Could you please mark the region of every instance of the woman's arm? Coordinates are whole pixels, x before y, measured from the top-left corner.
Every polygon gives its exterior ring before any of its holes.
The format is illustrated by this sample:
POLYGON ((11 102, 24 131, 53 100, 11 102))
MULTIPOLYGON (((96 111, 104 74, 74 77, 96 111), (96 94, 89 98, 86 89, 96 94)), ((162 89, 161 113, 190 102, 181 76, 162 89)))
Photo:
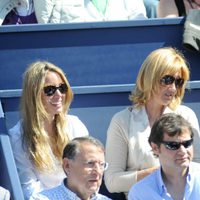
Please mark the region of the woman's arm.
POLYGON ((157 167, 153 167, 146 169, 138 171, 137 172, 137 181, 139 181, 145 177, 153 172, 159 168, 159 166, 155 166, 157 167))
POLYGON ((148 127, 146 132, 141 132, 145 129, 141 122, 136 122, 134 128, 132 123, 131 123, 126 111, 126 114, 114 116, 111 122, 107 132, 106 151, 106 160, 109 164, 108 168, 105 172, 105 183, 107 187, 110 192, 128 192, 132 185, 133 185, 147 175, 154 171, 157 167, 148 168, 151 166, 155 166, 158 165, 157 160, 155 160, 151 152, 146 136, 148 135, 148 127), (130 132, 130 125, 133 128, 130 132), (138 141, 138 137, 140 137, 140 141, 138 141))
POLYGON ((143 0, 123 0, 125 1, 126 9, 129 15, 129 20, 140 19, 147 19, 146 11, 145 6, 143 0))
POLYGON ((106 160, 109 164, 108 168, 105 172, 105 182, 107 189, 111 192, 128 192, 128 191, 133 184, 137 181, 137 172, 135 171, 127 171, 126 168, 127 168, 128 142, 126 136, 127 128, 124 124, 114 117, 111 122, 107 132, 106 149, 106 160))
POLYGON ((173 0, 160 0, 158 4, 157 13, 157 17, 160 18, 170 18, 177 17, 179 16, 177 7, 176 6, 175 1, 173 0))
POLYGON ((16 126, 9 130, 9 135, 12 148, 16 166, 21 184, 24 194, 25 198, 28 199, 30 195, 34 192, 38 192, 42 190, 43 190, 43 186, 36 176, 33 165, 32 164, 25 149, 22 146, 22 140, 20 130, 20 122, 18 122, 18 124, 16 126))
POLYGON ((41 24, 48 23, 49 23, 53 14, 53 12, 55 4, 54 0, 33 0, 35 11, 35 13, 38 23, 43 23, 41 24))

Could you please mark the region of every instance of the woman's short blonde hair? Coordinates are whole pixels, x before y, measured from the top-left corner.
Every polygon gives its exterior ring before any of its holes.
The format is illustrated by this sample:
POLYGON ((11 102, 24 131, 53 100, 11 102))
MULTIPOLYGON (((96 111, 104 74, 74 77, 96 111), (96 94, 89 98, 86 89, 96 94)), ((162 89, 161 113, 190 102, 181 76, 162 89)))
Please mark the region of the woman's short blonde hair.
POLYGON ((163 76, 168 75, 174 75, 178 72, 184 80, 184 84, 181 88, 177 88, 177 93, 174 98, 172 102, 168 106, 173 110, 180 104, 183 98, 185 91, 186 84, 189 79, 190 73, 189 69, 188 64, 182 53, 176 49, 171 47, 166 47, 155 50, 149 54, 143 63, 141 67, 136 80, 136 84, 135 88, 129 98, 135 105, 139 107, 145 105, 148 100, 159 90, 160 80, 163 76))

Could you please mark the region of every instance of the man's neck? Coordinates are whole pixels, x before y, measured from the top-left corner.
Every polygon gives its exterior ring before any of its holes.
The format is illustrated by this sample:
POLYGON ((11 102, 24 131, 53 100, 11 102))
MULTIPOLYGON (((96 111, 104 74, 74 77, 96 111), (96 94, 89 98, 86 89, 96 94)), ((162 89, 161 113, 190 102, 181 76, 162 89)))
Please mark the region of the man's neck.
POLYGON ((81 193, 75 188, 77 187, 69 183, 67 177, 64 181, 64 183, 65 187, 66 187, 74 193, 82 200, 90 200, 91 199, 89 194, 85 193, 81 193))
POLYGON ((184 168, 186 169, 179 170, 175 170, 167 172, 162 170, 162 175, 163 181, 166 187, 168 192, 172 197, 175 200, 182 200, 184 196, 185 187, 186 183, 186 179, 188 172, 188 168, 184 168))

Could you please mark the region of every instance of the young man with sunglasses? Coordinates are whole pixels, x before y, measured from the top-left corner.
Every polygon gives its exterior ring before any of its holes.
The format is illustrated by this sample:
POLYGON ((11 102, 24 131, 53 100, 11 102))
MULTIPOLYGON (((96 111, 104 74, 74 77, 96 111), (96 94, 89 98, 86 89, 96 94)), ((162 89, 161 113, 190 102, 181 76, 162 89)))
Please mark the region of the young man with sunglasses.
POLYGON ((170 200, 194 200, 199 199, 200 195, 200 164, 191 162, 193 157, 193 130, 189 122, 179 115, 172 113, 162 115, 155 123, 152 128, 149 139, 149 143, 155 156, 159 159, 161 167, 157 170, 136 184, 132 187, 129 193, 128 200, 142 200, 146 199, 151 200, 163 200, 161 199, 170 200))

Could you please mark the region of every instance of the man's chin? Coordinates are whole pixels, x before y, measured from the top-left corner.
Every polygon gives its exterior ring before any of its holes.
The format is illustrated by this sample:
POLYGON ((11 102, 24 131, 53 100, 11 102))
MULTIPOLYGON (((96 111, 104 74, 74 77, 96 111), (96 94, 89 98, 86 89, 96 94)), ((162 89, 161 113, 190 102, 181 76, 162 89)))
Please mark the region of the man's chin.
POLYGON ((185 168, 189 167, 190 161, 191 160, 186 159, 184 160, 179 160, 178 165, 179 166, 183 168, 185 168))
POLYGON ((90 185, 89 190, 91 194, 95 194, 94 193, 98 192, 99 188, 100 187, 96 184, 92 185, 90 185))

